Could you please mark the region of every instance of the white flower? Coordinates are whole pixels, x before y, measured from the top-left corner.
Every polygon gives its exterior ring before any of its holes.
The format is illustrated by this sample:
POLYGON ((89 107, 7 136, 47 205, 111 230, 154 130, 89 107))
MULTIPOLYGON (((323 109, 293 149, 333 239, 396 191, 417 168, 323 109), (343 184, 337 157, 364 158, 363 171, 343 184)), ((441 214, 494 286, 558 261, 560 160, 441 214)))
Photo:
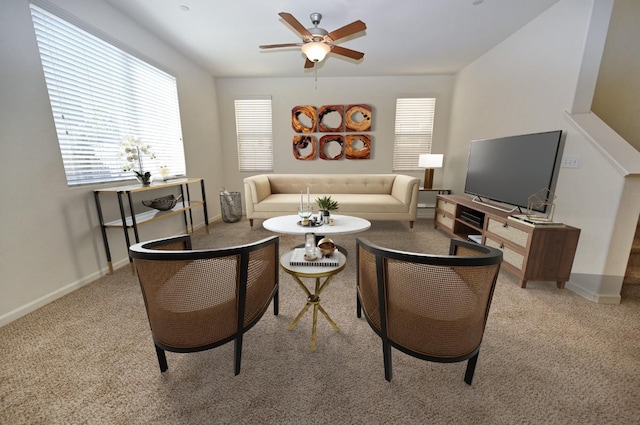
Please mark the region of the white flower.
POLYGON ((119 153, 119 156, 124 159, 125 163, 123 166, 123 171, 128 172, 132 171, 137 175, 144 175, 143 163, 142 160, 143 156, 148 156, 152 161, 156 159, 155 153, 151 150, 151 145, 147 144, 143 144, 142 139, 128 135, 121 140, 120 145, 123 149, 123 151, 119 153))

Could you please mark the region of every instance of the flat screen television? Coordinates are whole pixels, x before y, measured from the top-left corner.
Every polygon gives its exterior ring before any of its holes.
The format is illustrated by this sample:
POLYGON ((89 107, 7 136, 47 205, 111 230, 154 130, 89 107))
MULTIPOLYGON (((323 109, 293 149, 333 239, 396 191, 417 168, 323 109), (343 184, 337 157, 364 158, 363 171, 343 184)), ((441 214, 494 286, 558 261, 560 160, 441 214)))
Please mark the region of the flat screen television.
MULTIPOLYGON (((560 164, 562 130, 553 131, 482 140, 477 140, 470 142, 469 158, 464 192, 475 196, 474 200, 483 202, 489 200, 511 205, 520 208, 527 208, 531 196, 543 190, 548 190, 553 192, 560 164)), ((546 213, 547 205, 534 205, 531 209, 542 213, 546 213)))

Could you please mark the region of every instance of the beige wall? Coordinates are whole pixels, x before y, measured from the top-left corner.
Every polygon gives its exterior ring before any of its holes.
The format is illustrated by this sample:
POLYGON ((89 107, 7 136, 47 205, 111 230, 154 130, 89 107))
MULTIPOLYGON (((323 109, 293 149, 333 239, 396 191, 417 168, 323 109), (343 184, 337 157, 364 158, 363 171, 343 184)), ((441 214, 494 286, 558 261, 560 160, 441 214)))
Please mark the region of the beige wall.
POLYGON ((638 186, 626 172, 601 142, 608 141, 589 137, 567 112, 574 110, 574 104, 593 92, 599 59, 594 57, 603 49, 605 33, 599 24, 608 20, 607 0, 563 0, 499 45, 460 72, 456 81, 447 154, 451 162, 445 173, 445 183, 459 193, 464 187, 464 173, 454 172, 466 165, 469 141, 473 139, 548 130, 563 129, 566 135, 564 155, 579 155, 580 168, 561 168, 556 189, 556 209, 554 219, 582 228, 571 281, 568 287, 595 301, 614 302, 618 300, 636 221, 630 218, 640 210, 639 198, 638 186))
POLYGON ((614 6, 593 101, 592 110, 611 127, 638 150, 640 150, 640 98, 640 42, 640 0, 615 0, 614 6))
MULTIPOLYGON (((444 153, 446 146, 453 76, 391 77, 335 78, 324 78, 320 71, 317 84, 312 77, 300 78, 216 79, 219 104, 225 169, 224 180, 230 190, 243 191, 242 178, 258 173, 239 173, 238 168, 235 127, 234 100, 243 96, 268 95, 272 96, 274 151, 274 173, 392 173, 393 140, 395 120, 395 102, 397 97, 405 95, 424 95, 437 97, 434 136, 432 151, 436 153, 444 153), (373 118, 372 131, 368 133, 372 136, 372 156, 370 160, 343 160, 330 161, 318 159, 307 161, 295 160, 292 151, 292 139, 295 134, 291 124, 291 112, 293 107, 300 105, 316 105, 346 104, 362 103, 371 105, 373 118)), ((443 173, 436 172, 436 186, 441 181, 443 173)), ((408 173, 421 178, 425 172, 408 173)), ((316 133, 317 139, 322 134, 316 133)))
MULTIPOLYGON (((313 79, 221 79, 214 82, 211 76, 100 0, 54 0, 55 5, 110 34, 164 66, 177 77, 188 175, 206 178, 211 217, 220 213, 217 192, 221 186, 240 191, 243 174, 236 171, 233 99, 236 95, 270 94, 274 101, 274 136, 276 144, 276 172, 390 172, 395 97, 406 94, 437 94, 438 98, 434 152, 445 153, 445 168, 436 173, 436 185, 442 180, 460 194, 463 188, 468 141, 478 138, 562 128, 568 132, 565 153, 581 155, 581 168, 560 170, 557 218, 583 228, 574 270, 577 277, 594 277, 592 287, 586 286, 585 294, 600 294, 609 276, 614 281, 624 275, 624 255, 616 255, 626 248, 623 228, 632 212, 637 219, 637 180, 618 185, 620 172, 588 138, 573 128, 563 111, 570 111, 581 71, 585 41, 594 2, 609 0, 562 0, 522 30, 463 70, 456 79, 450 76, 430 76, 395 78, 325 79, 320 73, 316 89, 313 79), (375 109, 373 160, 357 162, 295 161, 291 155, 290 108, 299 104, 353 103, 370 103, 375 109)), ((65 179, 28 7, 28 0, 3 0, 0 8, 0 176, 5 183, 0 208, 0 271, 0 326, 102 275, 107 265, 92 197, 93 186, 68 188, 65 179)), ((141 230, 143 240, 183 231, 180 221, 162 220, 141 230)), ((113 231, 110 239, 115 263, 128 263, 122 233, 113 231)))
MULTIPOLYGON (((0 269, 2 273, 0 284, 0 326, 98 277, 105 271, 106 263, 92 192, 95 186, 67 187, 27 0, 3 0, 0 5, 0 177, 4 183, 0 205, 0 269)), ((100 0, 55 0, 59 7, 122 41, 151 59, 177 77, 188 174, 206 178, 209 199, 215 201, 222 177, 218 117, 215 86, 211 76, 100 0)), ((149 238, 184 231, 179 217, 175 220, 164 220, 144 226, 140 237, 149 238)), ((128 262, 122 231, 110 231, 110 240, 114 261, 124 265, 128 262)), ((218 203, 212 202, 211 216, 219 212, 218 203)), ((193 217, 202 222, 201 214, 195 213, 193 217)), ((115 206, 107 202, 106 208, 115 206)))

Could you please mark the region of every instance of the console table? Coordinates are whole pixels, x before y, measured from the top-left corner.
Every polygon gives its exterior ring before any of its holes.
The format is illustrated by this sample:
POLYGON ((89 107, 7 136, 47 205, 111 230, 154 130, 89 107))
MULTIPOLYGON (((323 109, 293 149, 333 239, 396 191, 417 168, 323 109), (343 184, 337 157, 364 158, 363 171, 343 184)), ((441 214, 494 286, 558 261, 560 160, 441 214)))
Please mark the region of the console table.
MULTIPOLYGON (((437 195, 451 194, 451 189, 447 188, 429 188, 419 187, 418 191, 421 192, 434 193, 437 195)), ((435 208, 435 204, 431 204, 423 203, 418 202, 417 207, 418 209, 422 209, 435 208)))
POLYGON ((461 195, 438 195, 434 219, 434 227, 454 237, 465 239, 476 238, 483 244, 503 250, 503 259, 502 268, 514 274, 519 278, 521 287, 525 289, 527 280, 548 281, 555 281, 558 288, 563 288, 570 275, 581 229, 566 225, 529 225, 511 218, 511 214, 474 202, 471 198, 461 195))
POLYGON ((429 188, 419 187, 418 191, 419 190, 421 192, 435 192, 438 194, 451 194, 451 189, 447 188, 429 188))
MULTIPOLYGON (((107 228, 123 228, 127 249, 130 245, 129 229, 133 230, 136 244, 140 242, 137 226, 181 213, 183 214, 186 233, 189 233, 189 224, 193 233, 193 224, 192 209, 202 206, 207 233, 209 233, 209 226, 204 183, 203 178, 183 178, 165 182, 153 183, 149 186, 143 186, 139 184, 94 190, 94 197, 97 209, 106 254, 109 268, 109 273, 113 273, 113 266, 108 241, 107 228), (160 211, 152 209, 136 213, 132 197, 133 193, 149 192, 160 189, 164 189, 178 186, 181 196, 181 200, 177 202, 176 206, 170 210, 160 211), (120 218, 112 221, 105 222, 100 200, 100 194, 109 195, 116 195, 119 207, 120 218), (201 201, 191 201, 189 185, 199 183, 201 193, 201 201), (125 197, 129 207, 125 209, 125 197)), ((128 257, 133 272, 134 272, 132 258, 128 257)))

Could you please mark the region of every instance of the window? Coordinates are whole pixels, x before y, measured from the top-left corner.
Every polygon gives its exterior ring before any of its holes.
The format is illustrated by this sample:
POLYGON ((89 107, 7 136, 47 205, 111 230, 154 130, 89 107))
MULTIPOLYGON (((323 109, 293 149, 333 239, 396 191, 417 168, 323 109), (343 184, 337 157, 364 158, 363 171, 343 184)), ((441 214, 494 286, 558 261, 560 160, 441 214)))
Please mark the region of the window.
POLYGON ((186 173, 175 78, 106 41, 106 36, 96 37, 97 30, 86 31, 31 3, 31 11, 68 185, 76 185, 133 179, 133 172, 124 171, 124 161, 120 154, 123 150, 119 143, 127 136, 138 138, 150 146, 157 159, 144 158, 143 169, 158 177, 161 165, 169 174, 178 175, 186 173))
POLYGON ((420 154, 431 153, 431 148, 436 98, 397 98, 396 105, 395 136, 394 140, 393 171, 421 170, 418 166, 418 158, 420 154))
POLYGON ((239 171, 273 171, 273 147, 272 124, 272 116, 271 97, 264 98, 238 99, 235 100, 236 129, 239 167, 239 171))

